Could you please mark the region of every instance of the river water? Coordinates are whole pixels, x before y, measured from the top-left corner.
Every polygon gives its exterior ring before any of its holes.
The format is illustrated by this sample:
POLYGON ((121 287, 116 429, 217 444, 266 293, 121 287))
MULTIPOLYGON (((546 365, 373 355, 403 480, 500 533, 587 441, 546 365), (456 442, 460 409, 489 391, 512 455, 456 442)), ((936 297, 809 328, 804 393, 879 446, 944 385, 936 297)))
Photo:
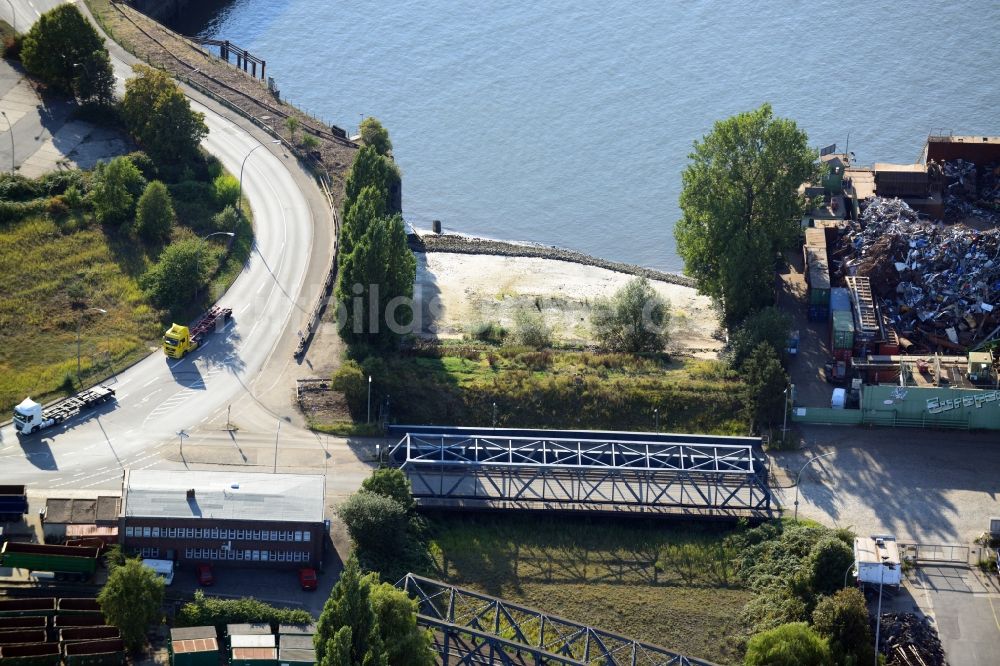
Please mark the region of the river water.
POLYGON ((681 270, 672 239, 683 170, 692 142, 705 134, 715 121, 770 101, 777 114, 796 120, 816 147, 848 143, 860 163, 916 160, 929 131, 998 135, 1000 3, 972 0, 909 3, 837 2, 700 2, 553 0, 537 3, 462 0, 325 2, 316 0, 237 0, 201 3, 174 28, 184 33, 227 39, 261 57, 287 100, 353 133, 363 115, 375 115, 388 127, 403 174, 404 217, 418 228, 440 218, 446 230, 559 245, 608 258, 669 270, 681 270))

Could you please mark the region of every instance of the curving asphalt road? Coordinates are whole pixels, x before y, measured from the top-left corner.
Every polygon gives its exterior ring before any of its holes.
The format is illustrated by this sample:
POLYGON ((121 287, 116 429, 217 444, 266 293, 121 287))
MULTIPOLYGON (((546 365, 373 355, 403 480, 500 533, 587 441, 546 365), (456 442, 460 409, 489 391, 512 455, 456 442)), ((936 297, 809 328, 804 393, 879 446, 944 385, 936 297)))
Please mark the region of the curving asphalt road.
MULTIPOLYGON (((290 349, 320 287, 321 277, 332 258, 329 212, 317 204, 318 190, 279 147, 267 144, 246 161, 243 187, 255 217, 256 244, 245 269, 219 303, 234 310, 233 322, 210 336, 204 348, 182 360, 170 360, 157 351, 108 382, 117 390, 117 401, 30 437, 18 439, 11 425, 0 429, 0 482, 26 483, 32 489, 119 489, 123 467, 256 466, 286 470, 326 468, 335 461, 353 465, 358 476, 364 471, 348 448, 332 451, 330 440, 291 425, 291 417, 279 415, 288 404, 290 349), (223 430, 231 409, 238 432, 223 430)), ((215 109, 192 100, 192 107, 203 113, 210 132, 202 145, 236 175, 244 159, 261 141, 215 109)), ((49 0, 11 0, 17 9, 17 28, 25 31, 27 20, 59 3, 49 0)), ((134 59, 108 40, 120 89, 134 59)), ((0 15, 10 21, 8 3, 0 3, 0 15)))

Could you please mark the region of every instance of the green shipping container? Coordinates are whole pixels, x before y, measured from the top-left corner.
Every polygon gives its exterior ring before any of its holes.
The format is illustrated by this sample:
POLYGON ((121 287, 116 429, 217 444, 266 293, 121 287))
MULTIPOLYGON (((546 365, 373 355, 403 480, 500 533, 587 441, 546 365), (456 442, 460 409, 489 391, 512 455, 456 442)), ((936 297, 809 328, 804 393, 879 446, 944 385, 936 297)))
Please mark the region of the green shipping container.
POLYGON ((847 311, 833 311, 831 319, 831 342, 834 349, 849 349, 854 347, 854 321, 851 312, 847 311))
POLYGON ((14 542, 6 542, 0 552, 0 560, 2 566, 33 571, 50 571, 60 573, 74 573, 91 575, 95 572, 98 558, 98 549, 90 547, 60 546, 14 542))

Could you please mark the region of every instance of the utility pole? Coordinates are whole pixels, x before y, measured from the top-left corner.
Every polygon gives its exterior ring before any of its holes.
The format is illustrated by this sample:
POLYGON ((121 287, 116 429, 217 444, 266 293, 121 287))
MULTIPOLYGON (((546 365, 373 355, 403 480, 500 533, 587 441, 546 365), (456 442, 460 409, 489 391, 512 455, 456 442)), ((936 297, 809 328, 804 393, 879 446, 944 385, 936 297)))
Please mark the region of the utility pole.
POLYGON ((497 405, 495 401, 492 404, 492 426, 495 430, 497 423, 497 405))
POLYGON ((282 420, 278 419, 276 434, 275 442, 274 457, 274 466, 273 473, 276 473, 276 469, 278 450, 278 445, 280 430, 281 421, 282 420))
POLYGON ((659 429, 658 408, 654 408, 655 431, 658 435, 659 429))

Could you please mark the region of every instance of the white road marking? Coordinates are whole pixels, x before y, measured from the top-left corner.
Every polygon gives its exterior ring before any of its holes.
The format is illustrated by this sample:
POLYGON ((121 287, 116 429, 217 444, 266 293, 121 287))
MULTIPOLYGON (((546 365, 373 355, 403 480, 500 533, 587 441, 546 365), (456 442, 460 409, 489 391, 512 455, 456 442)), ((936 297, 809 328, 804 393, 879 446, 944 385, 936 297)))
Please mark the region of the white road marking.
POLYGON ((145 388, 152 385, 156 383, 161 380, 158 378, 154 378, 154 379, 148 382, 141 387, 145 388))

